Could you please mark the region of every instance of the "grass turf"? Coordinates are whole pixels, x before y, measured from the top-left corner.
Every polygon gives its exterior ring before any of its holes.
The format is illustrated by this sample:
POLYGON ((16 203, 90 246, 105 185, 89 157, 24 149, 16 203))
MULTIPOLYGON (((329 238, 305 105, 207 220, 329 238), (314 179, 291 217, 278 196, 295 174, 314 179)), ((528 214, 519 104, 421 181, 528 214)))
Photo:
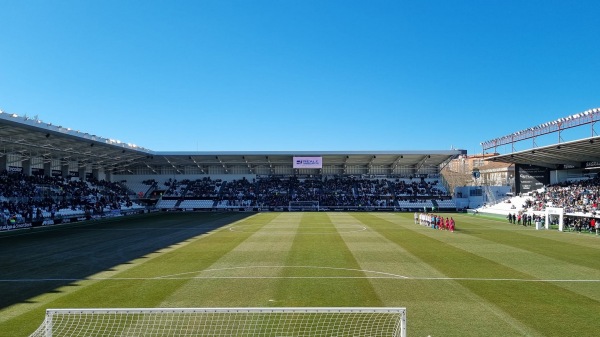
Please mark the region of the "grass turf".
POLYGON ((395 306, 408 307, 408 336, 595 336, 600 327, 597 315, 600 304, 600 238, 593 235, 544 231, 509 224, 503 220, 469 215, 451 214, 457 222, 457 232, 439 231, 413 224, 412 213, 263 213, 254 215, 241 213, 170 213, 98 222, 0 234, 0 336, 27 336, 42 322, 45 308, 110 307, 188 307, 395 306))

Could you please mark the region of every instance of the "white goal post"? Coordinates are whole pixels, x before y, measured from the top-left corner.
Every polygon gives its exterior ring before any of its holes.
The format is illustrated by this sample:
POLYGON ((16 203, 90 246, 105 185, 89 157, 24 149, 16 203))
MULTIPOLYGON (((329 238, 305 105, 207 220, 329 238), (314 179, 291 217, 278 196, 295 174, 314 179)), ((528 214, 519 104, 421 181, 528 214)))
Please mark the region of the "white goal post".
POLYGON ((142 308, 118 309, 47 309, 44 323, 29 337, 114 337, 118 336, 137 337, 190 337, 194 336, 279 337, 303 337, 307 336, 342 337, 379 336, 406 337, 406 308, 390 308, 344 307, 332 308, 317 308, 142 308))
POLYGON ((319 211, 319 201, 289 201, 288 211, 319 211))

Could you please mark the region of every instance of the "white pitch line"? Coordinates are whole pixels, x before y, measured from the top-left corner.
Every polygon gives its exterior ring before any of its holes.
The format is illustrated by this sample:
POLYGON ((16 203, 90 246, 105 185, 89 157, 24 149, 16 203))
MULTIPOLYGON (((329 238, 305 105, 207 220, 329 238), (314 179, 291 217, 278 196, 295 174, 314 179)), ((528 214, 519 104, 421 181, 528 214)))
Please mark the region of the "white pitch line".
POLYGON ((71 278, 9 279, 0 279, 0 283, 3 282, 76 282, 89 280, 98 281, 146 280, 176 280, 209 279, 313 279, 385 279, 408 280, 435 281, 469 281, 514 282, 569 283, 600 283, 600 279, 526 279, 504 278, 474 278, 464 277, 460 278, 444 277, 413 277, 384 272, 357 269, 334 267, 312 266, 242 266, 238 267, 219 268, 152 277, 141 278, 135 277, 131 278, 109 277, 93 277, 82 279, 71 278), (186 275, 210 272, 217 272, 221 271, 250 269, 255 270, 260 268, 265 269, 294 268, 309 269, 320 269, 341 271, 358 272, 369 274, 376 274, 373 276, 366 275, 362 276, 188 276, 186 275))
POLYGON ((29 279, 0 279, 0 283, 5 282, 77 282, 90 280, 95 281, 117 281, 130 280, 149 281, 172 280, 211 279, 385 279, 408 280, 441 281, 481 281, 504 282, 523 282, 546 283, 600 283, 600 280, 586 279, 588 280, 566 279, 521 279, 499 278, 461 278, 439 277, 417 277, 395 276, 198 276, 194 277, 163 277, 141 278, 97 278, 95 277, 82 279, 70 278, 51 278, 29 279))
POLYGON ((266 268, 270 269, 289 268, 317 269, 337 270, 346 271, 361 272, 369 274, 378 274, 383 275, 394 278, 407 278, 406 276, 398 275, 390 273, 374 271, 357 269, 334 267, 312 266, 243 266, 239 267, 231 267, 223 268, 209 269, 198 271, 189 272, 167 275, 155 278, 167 278, 175 276, 180 276, 190 274, 195 274, 203 272, 209 272, 231 270, 249 269, 266 268))

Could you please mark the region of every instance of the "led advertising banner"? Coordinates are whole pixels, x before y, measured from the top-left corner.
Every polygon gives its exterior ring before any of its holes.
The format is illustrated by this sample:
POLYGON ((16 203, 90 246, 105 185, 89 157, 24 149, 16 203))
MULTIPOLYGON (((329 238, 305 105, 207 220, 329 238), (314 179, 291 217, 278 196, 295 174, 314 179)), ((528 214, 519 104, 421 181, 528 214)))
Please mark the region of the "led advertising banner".
POLYGON ((600 168, 600 162, 596 161, 589 161, 584 163, 584 168, 588 169, 593 168, 600 168))
POLYGON ((298 169, 306 168, 317 169, 321 169, 322 167, 322 157, 293 157, 293 168, 298 169))
POLYGON ((13 173, 23 173, 23 168, 21 167, 12 166, 8 166, 8 170, 6 171, 13 173))

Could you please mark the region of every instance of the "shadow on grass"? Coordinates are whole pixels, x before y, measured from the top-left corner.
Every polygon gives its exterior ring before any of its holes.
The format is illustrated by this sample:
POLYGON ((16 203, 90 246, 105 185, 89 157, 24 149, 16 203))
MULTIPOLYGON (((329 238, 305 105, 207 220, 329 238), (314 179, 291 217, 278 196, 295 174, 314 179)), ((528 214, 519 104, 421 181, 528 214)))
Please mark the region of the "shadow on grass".
POLYGON ((24 230, 0 235, 0 309, 19 303, 32 303, 32 298, 42 294, 59 292, 58 288, 65 286, 77 286, 76 282, 103 271, 112 270, 118 265, 131 263, 130 261, 144 257, 149 254, 189 240, 193 237, 210 232, 254 213, 232 213, 158 213, 141 216, 50 227, 32 230, 24 230))

